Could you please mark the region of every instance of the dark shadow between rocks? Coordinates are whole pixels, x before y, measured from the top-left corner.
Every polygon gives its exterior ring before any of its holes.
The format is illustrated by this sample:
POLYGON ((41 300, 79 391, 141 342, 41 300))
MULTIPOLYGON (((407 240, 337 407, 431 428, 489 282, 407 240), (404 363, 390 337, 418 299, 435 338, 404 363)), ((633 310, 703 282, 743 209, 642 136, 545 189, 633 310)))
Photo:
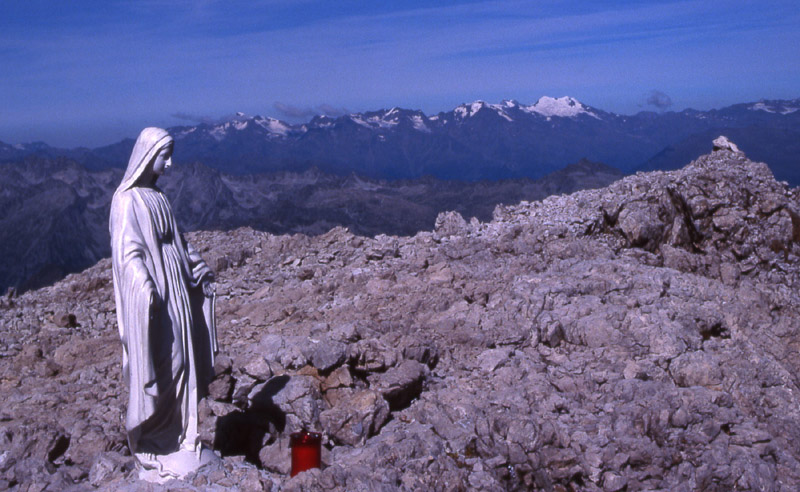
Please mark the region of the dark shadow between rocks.
POLYGON ((264 444, 265 437, 268 433, 273 436, 284 431, 286 423, 286 414, 273 401, 273 397, 284 388, 290 379, 288 375, 282 375, 271 379, 250 398, 248 408, 230 413, 217 419, 215 437, 213 447, 224 456, 244 455, 247 461, 260 466, 258 454, 264 444))
POLYGON ((69 447, 71 441, 70 437, 65 435, 61 434, 56 439, 50 448, 48 452, 47 460, 52 463, 53 463, 59 458, 64 455, 69 447))
POLYGON ((409 407, 422 393, 424 384, 424 379, 418 379, 402 391, 394 392, 383 395, 389 405, 390 412, 395 412, 403 410, 409 407))
POLYGON ((708 341, 712 338, 719 338, 726 339, 730 338, 730 332, 721 322, 717 322, 707 326, 701 328, 700 333, 704 341, 708 341))

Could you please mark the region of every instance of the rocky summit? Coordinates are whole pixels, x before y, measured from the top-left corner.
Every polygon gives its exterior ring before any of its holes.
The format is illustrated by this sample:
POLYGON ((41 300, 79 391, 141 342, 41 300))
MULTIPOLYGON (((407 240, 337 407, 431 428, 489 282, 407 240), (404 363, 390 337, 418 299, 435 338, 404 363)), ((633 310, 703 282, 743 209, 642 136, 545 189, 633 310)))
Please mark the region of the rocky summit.
POLYGON ((604 188, 496 208, 492 221, 465 220, 454 212, 440 214, 434 230, 409 237, 359 237, 340 227, 318 236, 274 235, 249 229, 187 235, 218 274, 218 325, 221 347, 210 397, 202 402, 203 439, 224 457, 183 480, 160 485, 140 482, 126 446, 123 419, 126 403, 109 260, 51 286, 2 300, 0 315, 0 490, 284 490, 363 491, 404 490, 692 491, 735 490, 792 491, 800 490, 800 204, 797 191, 775 180, 765 164, 755 162, 724 146, 679 170, 636 174, 604 188), (303 428, 323 432, 323 467, 290 478, 289 434, 303 428))

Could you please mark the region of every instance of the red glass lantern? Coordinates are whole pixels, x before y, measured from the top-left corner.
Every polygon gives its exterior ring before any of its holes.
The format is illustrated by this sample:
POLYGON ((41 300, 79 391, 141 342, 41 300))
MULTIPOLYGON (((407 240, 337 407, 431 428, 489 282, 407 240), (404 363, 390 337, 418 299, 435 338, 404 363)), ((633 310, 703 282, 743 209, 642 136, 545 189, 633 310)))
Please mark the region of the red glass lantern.
POLYGON ((321 434, 304 430, 303 431, 290 434, 290 446, 292 449, 291 455, 292 459, 291 478, 303 471, 313 468, 320 468, 321 462, 321 434))

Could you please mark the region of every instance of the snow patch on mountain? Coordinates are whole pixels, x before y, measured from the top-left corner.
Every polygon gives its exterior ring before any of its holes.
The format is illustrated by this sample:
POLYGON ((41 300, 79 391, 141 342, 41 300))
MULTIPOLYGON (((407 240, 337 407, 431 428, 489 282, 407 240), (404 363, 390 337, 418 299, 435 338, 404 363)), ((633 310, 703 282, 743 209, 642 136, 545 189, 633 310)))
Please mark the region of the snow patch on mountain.
POLYGON ((304 132, 308 130, 308 128, 322 129, 329 128, 335 126, 335 121, 328 116, 324 115, 320 115, 315 117, 306 125, 302 125, 301 130, 304 132))
POLYGON ((350 114, 348 117, 350 120, 359 125, 372 129, 373 125, 364 120, 361 114, 350 114))
POLYGON ((386 119, 386 117, 380 118, 382 117, 374 116, 369 119, 370 123, 378 127, 387 129, 395 127, 398 123, 397 118, 391 119, 386 119))
POLYGON ((422 116, 420 115, 414 115, 410 117, 414 129, 423 132, 428 133, 432 132, 431 131, 426 124, 422 116))
POLYGON ((221 141, 227 137, 230 131, 241 131, 247 128, 249 124, 252 120, 247 118, 243 113, 237 113, 235 117, 224 123, 215 126, 209 130, 208 134, 217 141, 221 141))
MULTIPOLYGON (((293 127, 282 121, 271 117, 266 117, 259 116, 251 117, 239 112, 227 121, 215 126, 208 130, 208 134, 217 141, 221 141, 227 137, 231 131, 241 131, 256 126, 266 131, 268 137, 276 138, 288 136, 292 132, 293 127)), ((193 127, 183 131, 176 136, 183 137, 193 132, 199 127, 193 127)))
MULTIPOLYGON (((413 112, 395 107, 387 111, 380 111, 372 113, 354 113, 347 116, 348 119, 361 126, 375 130, 392 130, 397 129, 401 122, 408 120, 414 129, 421 132, 430 133, 431 129, 427 125, 426 121, 434 121, 436 118, 427 118, 422 112, 413 112)), ((319 127, 330 126, 328 125, 316 124, 319 127)))
POLYGON ((761 101, 747 108, 754 111, 764 111, 770 113, 777 113, 785 115, 793 113, 799 110, 800 107, 796 107, 782 104, 775 105, 767 102, 761 101))
POLYGON ((180 139, 194 132, 199 128, 196 126, 194 127, 185 128, 178 132, 173 133, 173 137, 176 139, 180 139))
POLYGON ((384 115, 376 115, 368 116, 357 113, 348 115, 348 118, 355 123, 366 128, 373 129, 390 129, 397 125, 397 121, 391 120, 393 119, 386 120, 384 115))
POLYGON ((463 104, 454 109, 454 113, 457 119, 464 119, 473 116, 483 109, 488 108, 496 112, 500 116, 508 121, 514 121, 505 111, 506 107, 507 106, 495 104, 490 104, 480 100, 467 104, 463 104))
POLYGON ((368 121, 375 126, 379 128, 389 129, 395 127, 399 123, 400 115, 400 110, 397 108, 393 108, 382 115, 378 115, 370 117, 368 121))
POLYGON ((290 126, 283 122, 274 118, 268 117, 269 118, 258 117, 255 119, 256 125, 257 124, 272 134, 282 136, 286 136, 290 132, 291 128, 290 126))
POLYGON ((505 112, 503 108, 497 105, 489 105, 490 107, 496 111, 498 115, 510 122, 513 122, 513 119, 505 112))
POLYGON ((209 135, 217 141, 221 141, 225 138, 227 134, 227 130, 224 125, 220 125, 213 128, 209 131, 209 135))
POLYGON ((454 109, 454 113, 457 118, 461 118, 462 119, 472 114, 471 107, 470 105, 469 109, 466 105, 461 105, 454 109))
POLYGON ((557 98, 543 96, 537 102, 532 105, 519 107, 521 110, 528 113, 535 113, 547 117, 576 117, 583 114, 599 119, 601 118, 589 108, 573 98, 568 96, 557 98))

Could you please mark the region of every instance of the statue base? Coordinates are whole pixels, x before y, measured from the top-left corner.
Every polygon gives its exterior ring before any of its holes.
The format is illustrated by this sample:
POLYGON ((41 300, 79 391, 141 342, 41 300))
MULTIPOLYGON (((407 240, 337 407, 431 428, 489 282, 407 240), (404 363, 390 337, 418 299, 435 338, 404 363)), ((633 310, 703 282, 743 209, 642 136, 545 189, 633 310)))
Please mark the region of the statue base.
POLYGON ((181 479, 190 473, 209 463, 221 460, 211 449, 199 445, 197 451, 182 449, 172 453, 163 455, 155 455, 147 453, 139 453, 135 455, 138 461, 139 479, 154 483, 162 484, 174 479, 181 479))

